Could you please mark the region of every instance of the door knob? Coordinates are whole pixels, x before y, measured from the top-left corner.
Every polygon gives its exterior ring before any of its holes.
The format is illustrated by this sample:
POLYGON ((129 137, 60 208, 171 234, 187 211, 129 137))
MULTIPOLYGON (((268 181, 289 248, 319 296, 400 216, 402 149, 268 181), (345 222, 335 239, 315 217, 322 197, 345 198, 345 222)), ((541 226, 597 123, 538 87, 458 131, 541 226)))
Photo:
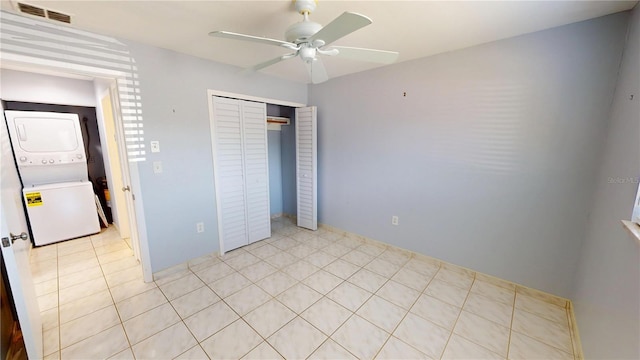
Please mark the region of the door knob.
POLYGON ((28 239, 28 235, 26 232, 22 232, 22 233, 18 235, 14 235, 13 233, 10 233, 10 236, 12 243, 19 239, 26 240, 28 239))
POLYGON ((122 191, 124 192, 125 191, 130 191, 130 186, 127 185, 126 187, 122 187, 122 191))
POLYGON ((2 237, 2 246, 5 247, 9 247, 10 245, 9 240, 10 240, 12 245, 15 241, 19 239, 26 240, 28 239, 28 234, 25 232, 23 232, 19 235, 15 235, 12 233, 10 233, 10 238, 6 237, 2 237))

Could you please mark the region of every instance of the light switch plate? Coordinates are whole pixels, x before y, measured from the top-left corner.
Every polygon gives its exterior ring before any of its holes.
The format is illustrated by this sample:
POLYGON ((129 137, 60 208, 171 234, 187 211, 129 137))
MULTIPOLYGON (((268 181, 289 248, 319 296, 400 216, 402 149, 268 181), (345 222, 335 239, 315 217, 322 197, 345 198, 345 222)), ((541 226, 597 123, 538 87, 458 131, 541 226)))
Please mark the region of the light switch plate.
POLYGON ((160 152, 159 141, 150 141, 151 152, 153 153, 157 153, 160 152))
POLYGON ((163 173, 162 172, 162 165, 161 161, 154 161, 153 164, 153 170, 155 174, 163 173))

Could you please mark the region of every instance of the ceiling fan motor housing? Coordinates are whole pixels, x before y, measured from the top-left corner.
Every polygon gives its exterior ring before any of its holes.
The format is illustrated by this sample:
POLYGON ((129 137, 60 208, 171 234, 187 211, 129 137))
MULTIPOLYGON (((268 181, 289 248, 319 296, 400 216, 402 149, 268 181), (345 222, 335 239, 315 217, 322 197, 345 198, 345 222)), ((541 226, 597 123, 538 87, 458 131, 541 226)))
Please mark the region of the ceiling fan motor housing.
POLYGON ((321 29, 322 25, 305 19, 305 21, 299 22, 289 26, 285 32, 285 37, 286 41, 298 44, 305 41, 305 40, 313 35, 321 29))

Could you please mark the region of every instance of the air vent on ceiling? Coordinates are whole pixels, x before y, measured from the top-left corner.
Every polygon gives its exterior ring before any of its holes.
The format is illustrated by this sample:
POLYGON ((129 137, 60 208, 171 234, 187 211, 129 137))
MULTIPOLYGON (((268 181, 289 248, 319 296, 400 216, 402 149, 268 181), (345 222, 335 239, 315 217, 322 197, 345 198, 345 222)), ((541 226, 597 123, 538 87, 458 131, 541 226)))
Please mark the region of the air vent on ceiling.
POLYGON ((69 15, 54 11, 48 10, 47 11, 47 15, 49 19, 66 23, 70 24, 71 20, 70 16, 69 15))
POLYGON ((70 15, 47 9, 23 3, 17 3, 20 12, 31 15, 49 19, 55 21, 71 24, 71 19, 70 15))
POLYGON ((19 9, 21 12, 32 15, 42 17, 46 17, 45 14, 45 10, 41 8, 34 6, 22 3, 18 3, 19 9))

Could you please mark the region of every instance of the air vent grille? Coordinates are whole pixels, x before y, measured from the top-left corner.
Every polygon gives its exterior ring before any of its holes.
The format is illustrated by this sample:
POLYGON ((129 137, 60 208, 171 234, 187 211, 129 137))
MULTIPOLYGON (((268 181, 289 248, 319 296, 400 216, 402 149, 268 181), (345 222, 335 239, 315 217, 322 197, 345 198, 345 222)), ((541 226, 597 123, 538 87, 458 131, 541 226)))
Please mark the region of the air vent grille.
POLYGON ((71 19, 70 15, 51 10, 46 9, 31 5, 23 3, 18 3, 18 9, 23 13, 44 18, 47 18, 51 20, 65 23, 69 24, 71 23, 71 19))
POLYGON ((41 8, 34 6, 22 3, 18 3, 19 8, 21 12, 32 15, 42 17, 46 17, 45 14, 45 10, 41 8))
POLYGON ((70 24, 71 20, 70 16, 66 14, 60 13, 55 11, 47 10, 47 15, 49 19, 62 22, 69 24, 70 24))

